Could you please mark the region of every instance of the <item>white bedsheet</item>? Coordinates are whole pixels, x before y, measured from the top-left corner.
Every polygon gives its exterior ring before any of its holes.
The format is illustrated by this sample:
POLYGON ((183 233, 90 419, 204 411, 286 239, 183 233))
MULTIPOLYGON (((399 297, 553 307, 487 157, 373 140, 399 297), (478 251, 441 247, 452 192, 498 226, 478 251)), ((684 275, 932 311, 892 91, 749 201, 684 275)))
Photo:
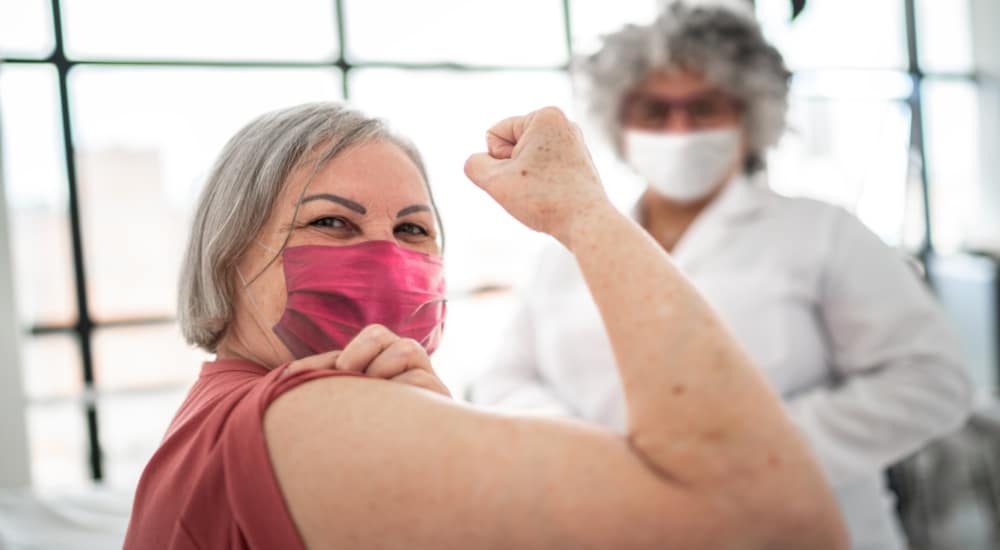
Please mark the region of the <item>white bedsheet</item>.
POLYGON ((38 494, 28 490, 0 490, 0 550, 119 550, 122 546, 131 508, 132 492, 96 488, 86 491, 38 494))

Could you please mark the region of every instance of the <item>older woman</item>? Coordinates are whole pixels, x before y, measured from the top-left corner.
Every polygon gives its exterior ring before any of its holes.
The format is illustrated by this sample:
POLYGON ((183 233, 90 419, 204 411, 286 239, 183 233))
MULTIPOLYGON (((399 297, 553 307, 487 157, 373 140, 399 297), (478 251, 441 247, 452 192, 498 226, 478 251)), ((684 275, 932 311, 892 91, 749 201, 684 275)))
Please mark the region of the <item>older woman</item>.
POLYGON ((495 415, 465 407, 443 396, 428 359, 440 333, 444 312, 437 218, 420 159, 413 147, 376 120, 335 104, 310 104, 265 115, 241 130, 227 145, 207 183, 196 213, 181 284, 181 322, 188 341, 218 354, 202 371, 139 482, 125 549, 254 548, 844 548, 845 539, 836 509, 820 473, 771 392, 707 306, 642 229, 610 206, 577 131, 558 110, 548 109, 503 121, 489 131, 488 152, 470 156, 465 173, 519 220, 556 238, 575 256, 607 323, 631 413, 627 437, 575 422, 495 415))
MULTIPOLYGON (((953 333, 930 295, 908 266, 849 213, 812 200, 781 198, 762 184, 764 151, 778 140, 784 125, 789 75, 778 52, 766 43, 751 13, 706 2, 698 4, 673 3, 649 26, 629 26, 607 37, 602 50, 579 64, 579 75, 589 87, 590 106, 622 157, 649 185, 631 214, 672 258, 710 303, 774 388, 786 399, 787 410, 815 451, 840 501, 855 547, 888 550, 903 546, 882 470, 963 422, 970 405, 970 389, 953 333)), ((545 253, 490 370, 472 387, 475 400, 511 409, 576 416, 620 431, 626 429, 628 408, 600 315, 573 256, 558 249, 545 253)), ((660 367, 679 368, 684 361, 670 356, 660 367)), ((656 283, 646 290, 652 296, 672 290, 656 283)))

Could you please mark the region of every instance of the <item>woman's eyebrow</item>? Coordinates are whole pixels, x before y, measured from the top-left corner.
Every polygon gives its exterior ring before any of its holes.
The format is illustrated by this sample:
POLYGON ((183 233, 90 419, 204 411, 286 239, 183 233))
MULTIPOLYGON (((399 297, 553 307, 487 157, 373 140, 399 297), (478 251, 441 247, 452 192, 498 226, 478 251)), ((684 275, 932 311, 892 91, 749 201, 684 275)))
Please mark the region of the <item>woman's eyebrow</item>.
POLYGON ((363 215, 367 213, 367 209, 359 203, 343 197, 333 194, 325 193, 321 194, 312 195, 303 198, 300 202, 300 204, 316 200, 326 200, 337 203, 351 210, 363 215))
POLYGON ((397 218, 420 211, 424 211, 431 212, 431 208, 426 205, 414 205, 401 209, 397 214, 397 218))

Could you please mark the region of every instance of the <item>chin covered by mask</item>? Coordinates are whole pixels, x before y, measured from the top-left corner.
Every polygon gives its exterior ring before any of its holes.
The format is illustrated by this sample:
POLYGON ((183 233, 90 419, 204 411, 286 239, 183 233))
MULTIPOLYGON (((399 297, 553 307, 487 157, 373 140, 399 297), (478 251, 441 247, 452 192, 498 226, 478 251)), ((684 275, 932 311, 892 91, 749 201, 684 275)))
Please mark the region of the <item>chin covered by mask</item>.
POLYGON ((647 183, 650 187, 665 197, 678 202, 694 202, 707 196, 718 187, 733 168, 739 154, 741 143, 741 133, 739 128, 718 129, 683 133, 669 133, 628 130, 624 133, 626 161, 647 183))
POLYGON ((372 324, 381 324, 399 336, 416 340, 431 354, 438 345, 443 329, 445 314, 445 284, 441 257, 408 250, 388 241, 370 241, 346 246, 309 245, 286 248, 282 253, 284 271, 288 297, 284 313, 272 330, 296 358, 342 349, 365 327, 372 324))

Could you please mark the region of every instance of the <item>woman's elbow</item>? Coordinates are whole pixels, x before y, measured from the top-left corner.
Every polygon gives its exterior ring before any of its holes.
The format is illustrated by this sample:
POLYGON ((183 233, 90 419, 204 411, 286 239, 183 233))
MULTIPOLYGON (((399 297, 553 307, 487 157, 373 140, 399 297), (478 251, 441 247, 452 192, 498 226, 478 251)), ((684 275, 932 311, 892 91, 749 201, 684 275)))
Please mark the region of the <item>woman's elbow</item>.
POLYGON ((847 550, 850 546, 850 537, 833 493, 815 468, 806 468, 804 472, 785 476, 784 481, 749 499, 752 505, 744 508, 731 518, 734 528, 731 532, 756 533, 758 542, 751 547, 773 550, 799 550, 805 548, 820 550, 847 550))
MULTIPOLYGON (((851 544, 847 529, 835 500, 825 484, 817 483, 815 476, 810 482, 804 483, 800 480, 791 480, 778 489, 772 488, 767 495, 757 495, 748 499, 753 505, 729 507, 730 515, 721 514, 716 527, 725 526, 720 531, 731 533, 736 539, 728 540, 735 547, 774 550, 800 550, 804 548, 819 550, 847 550, 851 544)), ((735 500, 729 499, 731 505, 735 500)))
POLYGON ((781 538, 767 548, 787 548, 791 549, 808 548, 827 550, 847 550, 850 546, 850 538, 845 524, 834 499, 830 497, 810 500, 791 510, 783 533, 777 533, 781 538))
POLYGON ((902 361, 890 372, 899 373, 888 377, 892 385, 885 388, 885 396, 898 396, 898 404, 893 408, 904 425, 911 426, 923 437, 934 438, 951 432, 962 426, 971 414, 974 400, 974 387, 964 362, 959 353, 955 352, 930 354, 902 361))

